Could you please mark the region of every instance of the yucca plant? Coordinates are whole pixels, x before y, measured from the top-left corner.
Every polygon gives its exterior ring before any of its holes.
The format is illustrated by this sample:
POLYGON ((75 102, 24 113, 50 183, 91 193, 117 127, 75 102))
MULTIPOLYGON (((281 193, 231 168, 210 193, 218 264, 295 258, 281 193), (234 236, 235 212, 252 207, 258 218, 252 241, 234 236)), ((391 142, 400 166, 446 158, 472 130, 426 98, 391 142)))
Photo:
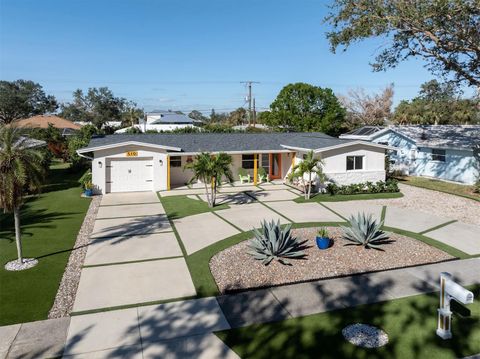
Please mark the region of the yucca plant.
POLYGON ((354 243, 356 245, 362 245, 366 248, 370 248, 381 249, 380 245, 389 243, 389 236, 380 228, 383 226, 383 222, 378 222, 373 218, 371 214, 367 216, 365 213, 358 213, 357 217, 351 216, 349 222, 351 226, 349 227, 342 226, 341 228, 343 232, 343 238, 354 243))
POLYGON ((270 264, 274 259, 285 265, 292 265, 286 258, 297 258, 297 259, 305 257, 304 249, 306 249, 305 243, 308 241, 299 241, 298 238, 292 236, 291 231, 291 224, 287 225, 283 228, 280 225, 280 220, 276 223, 272 220, 271 222, 263 221, 261 230, 256 229, 252 230, 255 236, 250 242, 248 246, 252 251, 248 252, 255 260, 261 260, 264 265, 270 264))

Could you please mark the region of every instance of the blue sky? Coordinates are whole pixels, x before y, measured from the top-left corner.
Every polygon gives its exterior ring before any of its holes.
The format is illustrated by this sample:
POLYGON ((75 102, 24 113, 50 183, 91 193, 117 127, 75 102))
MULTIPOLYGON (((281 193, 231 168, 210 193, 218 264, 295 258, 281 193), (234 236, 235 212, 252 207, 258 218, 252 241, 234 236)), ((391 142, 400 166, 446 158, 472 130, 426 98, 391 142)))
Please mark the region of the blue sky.
POLYGON ((349 88, 363 87, 368 91, 378 91, 389 83, 395 83, 395 102, 416 96, 420 84, 432 78, 419 61, 410 61, 393 70, 380 73, 372 73, 369 63, 384 40, 371 40, 357 44, 344 53, 332 54, 325 36, 328 27, 322 23, 329 1, 297 0, 180 0, 118 0, 114 1, 96 0, 0 0, 0 78, 4 80, 29 79, 40 83, 48 93, 54 94, 60 101, 68 101, 76 88, 108 86, 116 95, 132 99, 147 110, 157 109, 193 110, 231 110, 244 104, 246 89, 239 81, 254 80, 262 82, 253 87, 258 108, 267 108, 283 86, 292 82, 305 82, 332 89, 338 94, 346 93, 349 88))

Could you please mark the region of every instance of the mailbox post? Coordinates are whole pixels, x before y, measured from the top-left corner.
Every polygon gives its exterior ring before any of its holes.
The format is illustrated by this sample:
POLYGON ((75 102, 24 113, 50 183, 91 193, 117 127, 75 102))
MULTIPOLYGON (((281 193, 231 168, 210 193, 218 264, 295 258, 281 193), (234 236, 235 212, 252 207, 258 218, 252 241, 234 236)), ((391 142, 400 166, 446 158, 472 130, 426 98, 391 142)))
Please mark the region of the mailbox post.
POLYGON ((452 337, 451 328, 451 319, 452 313, 450 309, 450 300, 453 299, 463 304, 469 304, 473 303, 473 293, 467 290, 453 281, 451 273, 443 272, 440 275, 440 306, 438 310, 438 323, 436 333, 443 339, 449 339, 452 337))

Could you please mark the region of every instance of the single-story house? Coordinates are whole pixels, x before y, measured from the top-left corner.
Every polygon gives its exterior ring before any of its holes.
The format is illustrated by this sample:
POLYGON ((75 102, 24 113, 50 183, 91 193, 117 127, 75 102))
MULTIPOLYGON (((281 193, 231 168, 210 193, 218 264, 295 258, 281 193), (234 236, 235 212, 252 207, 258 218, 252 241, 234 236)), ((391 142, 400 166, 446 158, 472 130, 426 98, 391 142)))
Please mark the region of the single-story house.
POLYGON ((92 161, 92 180, 97 193, 140 191, 161 191, 184 185, 192 178, 192 171, 184 168, 185 164, 193 160, 196 155, 202 152, 218 153, 223 152, 231 155, 233 159, 232 171, 237 180, 239 168, 244 168, 252 174, 261 167, 268 173, 271 180, 280 179, 285 180, 294 165, 299 162, 308 151, 312 150, 325 161, 323 169, 330 181, 342 184, 385 180, 385 154, 388 146, 354 140, 343 140, 320 133, 198 133, 194 134, 156 134, 114 135, 92 138, 88 146, 77 151, 78 154, 92 161))
POLYGON ((38 115, 26 119, 22 119, 15 122, 15 125, 20 128, 41 128, 46 129, 50 125, 60 130, 63 136, 67 136, 72 134, 81 129, 81 126, 72 122, 68 120, 55 115, 38 115))
MULTIPOLYGON (((169 131, 182 128, 193 127, 199 122, 191 118, 186 115, 170 111, 164 111, 159 110, 155 111, 146 113, 145 118, 142 122, 133 126, 143 132, 150 130, 157 131, 157 132, 164 131, 169 131)), ((115 131, 115 133, 125 133, 129 129, 133 127, 131 126, 115 131)))
POLYGON ((396 147, 396 151, 391 152, 390 157, 393 168, 407 175, 428 177, 468 184, 474 184, 478 178, 480 167, 480 125, 417 125, 413 126, 392 126, 386 127, 366 126, 339 137, 345 139, 369 141, 380 144, 396 147))

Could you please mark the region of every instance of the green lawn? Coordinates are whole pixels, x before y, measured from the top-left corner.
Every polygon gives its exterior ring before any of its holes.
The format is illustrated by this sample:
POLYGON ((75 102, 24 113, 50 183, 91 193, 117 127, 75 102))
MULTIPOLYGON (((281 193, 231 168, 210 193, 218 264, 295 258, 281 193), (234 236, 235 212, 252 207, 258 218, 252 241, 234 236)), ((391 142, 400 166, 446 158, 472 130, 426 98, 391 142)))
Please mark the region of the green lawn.
POLYGON ((319 194, 312 196, 309 200, 305 200, 303 196, 296 198, 294 201, 298 203, 311 202, 335 202, 340 201, 363 200, 379 199, 400 198, 404 195, 400 192, 395 192, 393 193, 375 193, 347 195, 337 195, 323 194, 319 194))
POLYGON ((177 195, 179 196, 159 197, 169 219, 171 220, 202 213, 225 209, 229 208, 229 206, 224 204, 215 206, 213 209, 209 207, 207 203, 201 200, 192 199, 185 195, 177 195))
POLYGON ((441 181, 422 177, 402 177, 398 179, 401 183, 418 187, 434 190, 451 194, 472 199, 480 202, 480 193, 473 193, 474 186, 463 185, 441 181))
POLYGON ((0 261, 2 265, 0 269, 0 325, 46 319, 53 302, 69 256, 91 200, 80 197, 81 190, 77 181, 81 174, 72 174, 65 166, 56 164, 51 170, 47 178, 48 182, 40 196, 30 199, 23 207, 21 214, 24 257, 35 257, 39 259, 39 264, 31 269, 19 272, 8 272, 2 267, 5 263, 16 258, 16 251, 13 228, 13 215, 0 213, 0 261))
POLYGON ((252 326, 216 333, 223 341, 243 358, 269 359, 274 358, 290 358, 294 359, 311 358, 433 358, 437 359, 448 358, 457 358, 480 353, 480 286, 469 288, 474 291, 475 302, 467 307, 472 312, 469 317, 454 316, 452 323, 453 339, 443 340, 435 334, 437 315, 438 293, 416 296, 380 303, 339 310, 275 323, 252 326), (355 323, 364 323, 381 327, 389 336, 389 344, 378 349, 364 349, 356 347, 344 340, 341 331, 345 326, 355 323))

